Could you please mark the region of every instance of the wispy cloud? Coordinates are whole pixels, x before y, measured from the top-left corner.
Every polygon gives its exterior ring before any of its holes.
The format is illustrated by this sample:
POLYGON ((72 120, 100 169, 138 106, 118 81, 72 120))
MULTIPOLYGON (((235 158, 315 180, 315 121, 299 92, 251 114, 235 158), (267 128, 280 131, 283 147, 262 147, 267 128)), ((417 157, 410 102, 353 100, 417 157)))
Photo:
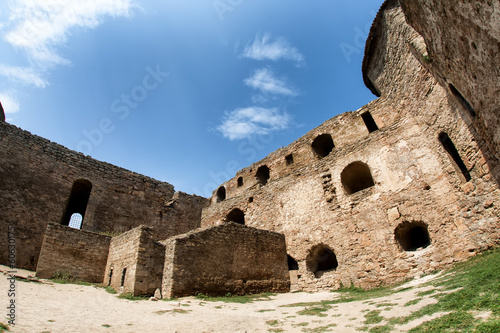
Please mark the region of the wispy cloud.
POLYGON ((42 88, 46 87, 48 84, 48 82, 42 78, 39 74, 35 73, 35 69, 28 67, 22 68, 24 67, 19 67, 11 66, 13 67, 5 66, 0 64, 0 75, 6 77, 10 80, 14 82, 18 82, 26 85, 30 85, 42 88))
POLYGON ((0 92, 0 101, 6 114, 18 112, 20 107, 19 103, 13 91, 7 91, 3 92, 0 92))
POLYGON ((41 76, 48 70, 58 65, 66 65, 71 63, 59 55, 59 48, 66 42, 72 31, 77 28, 89 29, 97 27, 107 17, 128 16, 133 5, 131 0, 11 0, 8 5, 10 12, 9 18, 4 27, 3 39, 16 49, 24 51, 27 55, 31 68, 23 68, 5 65, 0 68, 0 74, 12 78, 18 79, 26 84, 30 84, 40 87, 44 87, 48 84, 41 76))
POLYGON ((277 78, 271 70, 267 68, 262 68, 257 70, 256 70, 252 76, 244 80, 245 84, 264 93, 268 93, 273 94, 294 96, 298 94, 287 84, 286 80, 277 78))
POLYGON ((234 140, 247 138, 257 134, 267 134, 274 131, 286 129, 290 125, 291 119, 290 115, 284 111, 283 112, 275 108, 248 107, 250 108, 239 109, 229 112, 227 112, 223 120, 222 124, 217 127, 217 130, 222 133, 223 136, 231 140, 234 140))
POLYGON ((303 63, 305 60, 304 56, 300 53, 298 49, 291 45, 289 41, 281 37, 273 39, 270 34, 265 34, 262 36, 256 36, 256 37, 252 44, 247 44, 242 55, 244 57, 259 60, 269 60, 276 61, 281 59, 294 61, 298 63, 303 63))

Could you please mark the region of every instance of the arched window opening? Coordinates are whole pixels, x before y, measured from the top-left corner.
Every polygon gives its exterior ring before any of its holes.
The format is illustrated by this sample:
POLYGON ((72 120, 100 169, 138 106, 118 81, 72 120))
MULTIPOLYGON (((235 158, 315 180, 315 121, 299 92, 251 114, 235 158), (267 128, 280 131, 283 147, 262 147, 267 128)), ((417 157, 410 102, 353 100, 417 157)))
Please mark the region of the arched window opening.
POLYGON ((293 154, 290 154, 285 157, 286 165, 288 166, 294 163, 294 159, 293 154))
POLYGON ((220 186, 222 187, 219 187, 216 194, 217 198, 217 202, 220 202, 225 200, 226 198, 226 190, 224 186, 220 186))
POLYGON ((287 255, 287 259, 288 267, 289 270, 298 270, 299 268, 298 263, 294 258, 289 255, 287 255))
POLYGON ((438 138, 442 145, 456 165, 461 172, 464 177, 466 182, 471 181, 471 176, 457 149, 452 141, 449 137, 447 133, 440 133, 438 138))
POLYGON ((234 209, 229 212, 229 213, 226 217, 226 221, 228 222, 232 222, 245 225, 245 220, 244 213, 243 211, 237 208, 234 209))
POLYGON ((315 138, 311 146, 315 154, 320 158, 322 158, 328 156, 335 146, 334 145, 331 135, 327 134, 322 134, 315 138))
POLYGON ((70 220, 68 226, 72 228, 79 229, 81 229, 81 227, 83 219, 82 215, 79 213, 75 213, 71 215, 70 220))
POLYGON ((396 227, 394 234, 395 234, 395 238, 399 245, 406 251, 416 251, 417 249, 429 247, 431 240, 428 231, 427 225, 422 222, 404 222, 396 227))
POLYGON ((270 172, 269 168, 265 165, 261 166, 260 166, 257 171, 255 176, 259 184, 264 185, 266 185, 270 177, 270 172))
POLYGON ((71 193, 66 206, 66 209, 63 216, 62 223, 64 225, 69 226, 72 219, 75 219, 73 223, 77 223, 80 218, 77 214, 81 215, 81 221, 79 229, 82 227, 82 223, 84 218, 90 195, 92 189, 92 185, 90 181, 84 179, 80 179, 75 181, 72 187, 71 193))
POLYGON ((462 107, 466 109, 473 118, 476 118, 477 115, 475 110, 474 109, 470 104, 456 88, 453 84, 449 84, 449 88, 452 94, 459 102, 462 106, 462 107))
POLYGON ((326 245, 322 244, 314 247, 310 250, 308 255, 306 258, 306 263, 308 270, 315 274, 316 279, 317 278, 321 277, 323 273, 329 271, 337 269, 338 265, 337 259, 335 253, 326 245))
POLYGON ((366 112, 361 115, 361 116, 369 132, 370 133, 371 133, 378 130, 379 129, 373 118, 369 111, 366 112))
POLYGON ((242 187, 244 183, 243 180, 242 176, 241 178, 240 176, 237 180, 237 185, 238 187, 242 187))
POLYGON ((369 167, 365 163, 359 162, 353 162, 344 169, 341 174, 341 181, 347 194, 353 194, 360 191, 375 185, 369 167))

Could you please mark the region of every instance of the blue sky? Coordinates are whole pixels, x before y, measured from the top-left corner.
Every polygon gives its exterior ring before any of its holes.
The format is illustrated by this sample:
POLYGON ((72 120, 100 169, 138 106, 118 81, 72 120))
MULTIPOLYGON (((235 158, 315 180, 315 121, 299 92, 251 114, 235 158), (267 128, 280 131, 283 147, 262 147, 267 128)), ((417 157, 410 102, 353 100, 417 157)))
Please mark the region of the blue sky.
POLYGON ((369 28, 382 1, 355 0, 351 1, 177 0, 153 1, 139 0, 8 0, 0 3, 0 99, 6 112, 7 121, 31 132, 93 157, 172 184, 180 191, 207 196, 221 183, 233 177, 235 172, 261 159, 276 149, 287 145, 328 119, 343 112, 356 110, 375 98, 363 84, 361 70, 364 45, 369 28))

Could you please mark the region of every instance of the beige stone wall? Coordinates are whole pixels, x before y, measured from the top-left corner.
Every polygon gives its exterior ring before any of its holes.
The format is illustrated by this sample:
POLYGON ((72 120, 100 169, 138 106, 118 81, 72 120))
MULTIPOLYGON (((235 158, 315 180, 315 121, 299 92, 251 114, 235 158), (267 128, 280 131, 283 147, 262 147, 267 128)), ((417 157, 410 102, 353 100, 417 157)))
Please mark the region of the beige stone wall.
POLYGON ((121 235, 112 238, 109 250, 109 254, 104 276, 103 284, 112 286, 116 290, 120 292, 127 293, 131 292, 135 295, 153 295, 156 289, 161 288, 164 258, 165 249, 163 245, 153 240, 153 232, 151 228, 144 226, 140 226, 132 230, 121 235))
POLYGON ((134 291, 136 280, 137 260, 137 256, 140 245, 141 236, 142 232, 142 228, 134 228, 134 229, 112 238, 109 249, 109 253, 104 275, 103 284, 111 286, 117 291, 126 293, 134 291))
MULTIPOLYGON (((238 173, 235 178, 225 183, 226 199, 220 202, 214 192, 211 206, 203 210, 202 226, 222 224, 232 209, 237 208, 244 212, 246 225, 282 233, 286 236, 288 254, 299 262, 298 287, 309 291, 353 284, 366 288, 390 284, 447 266, 453 262, 465 260, 477 252, 499 243, 499 189, 492 176, 491 162, 482 141, 445 90, 426 67, 425 43, 416 31, 407 24, 397 1, 387 1, 377 16, 368 44, 363 68, 366 81, 370 82, 381 97, 356 112, 343 114, 331 119, 293 143, 238 173), (374 185, 352 195, 341 177, 349 165, 359 162, 367 166, 374 185), (313 153, 313 139, 323 133, 330 133, 336 146, 327 157, 320 158, 313 153), (463 171, 438 139, 441 133, 447 133, 465 167, 463 171), (268 165, 271 176, 266 185, 258 184, 254 174, 260 165, 268 165), (369 133, 361 118, 366 110, 371 113, 380 130, 369 133), (404 249, 410 239, 418 239, 426 231, 431 242, 415 249, 404 249), (325 265, 324 253, 336 260, 338 265, 325 265), (293 153, 295 163, 287 166, 286 157, 293 153), (244 186, 238 187, 238 177, 243 177, 244 186), (468 182, 463 172, 471 175, 468 182)), ((353 179, 363 179, 362 173, 354 173, 353 179)))
POLYGON ((108 255, 108 250, 111 237, 75 229, 69 227, 56 224, 48 224, 41 249, 36 271, 36 275, 41 278, 51 278, 57 273, 65 274, 84 282, 99 283, 102 281, 108 255))
POLYGON ((232 223, 228 223, 223 225, 199 230, 175 237, 165 241, 166 250, 162 289, 163 297, 172 298, 182 296, 195 295, 199 293, 208 295, 243 294, 266 292, 288 292, 290 285, 284 236, 279 234, 247 227, 232 223))

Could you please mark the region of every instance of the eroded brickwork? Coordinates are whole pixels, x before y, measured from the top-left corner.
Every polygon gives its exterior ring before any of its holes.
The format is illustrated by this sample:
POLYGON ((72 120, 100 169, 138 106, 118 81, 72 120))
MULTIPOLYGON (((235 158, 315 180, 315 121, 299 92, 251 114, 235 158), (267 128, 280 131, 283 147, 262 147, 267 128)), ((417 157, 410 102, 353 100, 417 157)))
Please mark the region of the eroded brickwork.
POLYGON ((104 276, 103 284, 112 286, 116 290, 125 293, 131 292, 135 295, 152 295, 156 289, 161 287, 165 249, 163 245, 153 240, 153 234, 152 229, 145 226, 140 226, 121 235, 112 238, 109 250, 109 255, 104 276))
POLYGON ((93 283, 98 283, 102 282, 105 267, 107 262, 108 252, 111 237, 100 235, 90 232, 79 230, 58 224, 47 224, 45 235, 38 262, 36 276, 42 278, 53 278, 57 273, 75 278, 78 280, 93 283))
POLYGON ((326 122, 287 147, 274 152, 266 158, 237 173, 235 178, 221 185, 227 190, 223 201, 214 193, 211 206, 203 211, 202 226, 216 225, 227 222, 231 210, 240 209, 244 214, 244 223, 250 226, 282 233, 286 236, 288 254, 298 262, 298 286, 307 291, 351 285, 367 288, 390 284, 444 267, 456 261, 461 261, 499 242, 499 190, 491 172, 498 167, 492 155, 471 125, 470 116, 464 115, 461 105, 451 98, 448 89, 439 82, 427 68, 428 56, 424 39, 408 24, 397 1, 387 1, 378 14, 369 37, 363 68, 366 83, 380 98, 355 112, 342 114, 326 122), (316 140, 325 134, 330 135, 335 147, 325 144, 318 150, 316 140), (269 170, 269 178, 263 183, 256 171, 265 165, 269 170), (368 110, 376 126, 369 122, 368 110))
POLYGON ((224 295, 228 293, 235 295, 265 292, 289 292, 290 284, 288 271, 284 236, 276 233, 255 229, 232 223, 227 223, 223 225, 195 231, 169 239, 164 242, 166 250, 162 291, 163 296, 169 298, 200 294, 211 295, 224 295))
MULTIPOLYGON (((447 90, 451 99, 458 103, 457 91, 474 109, 475 117, 471 117, 467 107, 461 107, 460 111, 465 119, 470 118, 471 127, 478 132, 476 137, 481 144, 492 150, 491 157, 500 157, 500 65, 500 2, 496 0, 491 1, 473 0, 459 0, 455 1, 445 0, 400 0, 407 20, 422 36, 426 42, 429 54, 429 63, 427 67, 447 90), (456 90, 454 93, 450 85, 454 86, 456 90)), ((500 170, 495 170, 494 176, 500 181, 500 170)))
MULTIPOLYGON (((71 214, 70 203, 75 183, 82 180, 90 184, 88 203, 84 209, 82 229, 86 231, 119 233, 127 231, 142 224, 155 227, 155 240, 164 239, 199 227, 201 210, 206 205, 207 199, 174 192, 173 186, 91 158, 75 152, 4 122, 0 122, 0 207, 2 211, 0 218, 0 234, 7 235, 8 226, 15 226, 17 250, 17 267, 35 270, 45 230, 48 223, 68 223, 64 219, 68 212, 71 214)), ((7 264, 7 243, 3 243, 0 253, 0 263, 7 264)), ((77 201, 81 201, 79 196, 75 195, 77 201)))

